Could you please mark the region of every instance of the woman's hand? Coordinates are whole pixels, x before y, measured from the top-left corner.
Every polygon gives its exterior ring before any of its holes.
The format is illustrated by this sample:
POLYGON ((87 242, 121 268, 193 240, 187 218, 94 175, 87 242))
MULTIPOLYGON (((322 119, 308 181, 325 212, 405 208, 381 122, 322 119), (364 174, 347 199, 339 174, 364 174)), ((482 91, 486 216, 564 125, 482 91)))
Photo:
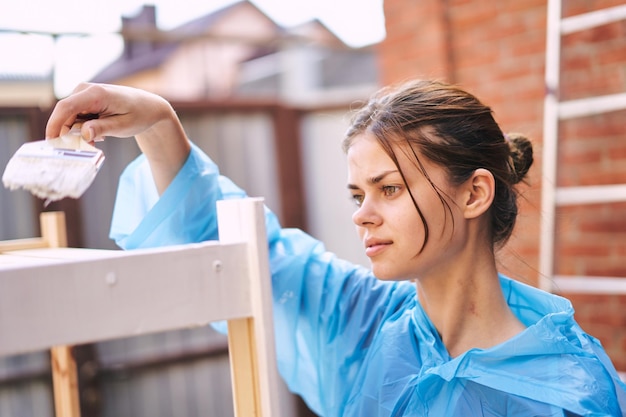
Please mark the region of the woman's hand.
POLYGON ((190 146, 178 117, 168 101, 157 95, 138 89, 124 86, 82 83, 70 95, 57 103, 48 121, 46 129, 46 138, 57 137, 67 132, 82 115, 97 115, 97 118, 85 121, 81 128, 81 135, 90 142, 103 140, 106 136, 123 137, 135 136, 139 146, 149 161, 155 182, 160 193, 164 191, 185 162, 190 150, 190 146))

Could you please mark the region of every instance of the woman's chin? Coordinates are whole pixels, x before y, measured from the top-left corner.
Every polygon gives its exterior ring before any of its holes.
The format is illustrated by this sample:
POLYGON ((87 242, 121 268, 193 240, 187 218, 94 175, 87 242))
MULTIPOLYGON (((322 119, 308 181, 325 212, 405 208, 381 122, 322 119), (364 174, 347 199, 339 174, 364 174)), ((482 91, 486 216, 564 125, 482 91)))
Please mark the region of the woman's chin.
POLYGON ((372 265, 372 271, 375 277, 380 280, 385 281, 395 281, 400 280, 402 279, 397 276, 397 274, 390 270, 386 268, 381 268, 374 265, 372 265))

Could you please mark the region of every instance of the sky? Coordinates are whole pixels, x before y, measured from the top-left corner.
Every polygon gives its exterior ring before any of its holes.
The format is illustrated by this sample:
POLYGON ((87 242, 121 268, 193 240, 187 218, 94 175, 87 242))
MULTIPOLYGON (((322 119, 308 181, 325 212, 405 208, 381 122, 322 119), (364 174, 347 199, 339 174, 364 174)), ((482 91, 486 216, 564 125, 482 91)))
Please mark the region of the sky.
MULTIPOLYGON (((20 0, 14 1, 0 0, 0 73, 43 75, 49 74, 53 67, 55 72, 55 92, 58 97, 65 97, 78 82, 87 81, 103 68, 118 57, 122 49, 121 37, 113 32, 120 31, 122 15, 130 17, 138 13, 143 4, 155 4, 157 14, 157 25, 165 31, 237 1, 235 0, 20 0), (32 33, 35 32, 65 34, 54 41, 51 35, 32 33), (69 36, 68 33, 88 33, 90 36, 69 36)), ((385 35, 382 0, 249 0, 279 25, 289 27, 317 18, 347 44, 356 47, 364 46, 381 41, 385 35)))

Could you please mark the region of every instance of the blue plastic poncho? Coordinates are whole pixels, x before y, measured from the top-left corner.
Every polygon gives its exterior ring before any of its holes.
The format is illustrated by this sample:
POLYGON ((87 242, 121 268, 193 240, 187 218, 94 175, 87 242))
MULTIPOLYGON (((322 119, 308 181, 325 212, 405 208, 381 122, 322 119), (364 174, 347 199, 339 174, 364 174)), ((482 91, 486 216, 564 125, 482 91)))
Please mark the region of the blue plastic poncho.
MULTIPOLYGON (((501 276, 502 291, 511 309, 528 328, 505 343, 488 349, 473 349, 455 358, 449 356, 436 330, 417 300, 415 285, 408 282, 383 282, 374 278, 369 270, 340 260, 326 251, 321 243, 299 230, 281 228, 275 216, 267 210, 266 218, 271 262, 278 369, 291 390, 301 395, 312 410, 322 416, 352 417, 393 416, 622 416, 626 407, 626 389, 599 342, 581 329, 574 320, 572 306, 567 300, 501 276)), ((146 159, 142 155, 128 167, 121 178, 110 234, 122 248, 129 249, 217 239, 215 200, 244 197, 245 193, 220 174, 215 164, 194 145, 188 160, 168 189, 158 198, 146 159)))

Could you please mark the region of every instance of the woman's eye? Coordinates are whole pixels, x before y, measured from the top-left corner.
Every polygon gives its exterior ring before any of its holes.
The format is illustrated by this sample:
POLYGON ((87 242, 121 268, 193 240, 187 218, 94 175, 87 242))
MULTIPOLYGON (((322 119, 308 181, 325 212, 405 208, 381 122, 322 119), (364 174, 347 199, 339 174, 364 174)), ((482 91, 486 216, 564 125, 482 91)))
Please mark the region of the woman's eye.
POLYGON ((392 196, 400 190, 400 188, 399 186, 391 185, 386 185, 381 187, 384 195, 388 197, 392 196))
POLYGON ((354 193, 351 197, 351 198, 355 203, 358 207, 360 207, 363 201, 364 197, 363 195, 355 194, 354 193))

